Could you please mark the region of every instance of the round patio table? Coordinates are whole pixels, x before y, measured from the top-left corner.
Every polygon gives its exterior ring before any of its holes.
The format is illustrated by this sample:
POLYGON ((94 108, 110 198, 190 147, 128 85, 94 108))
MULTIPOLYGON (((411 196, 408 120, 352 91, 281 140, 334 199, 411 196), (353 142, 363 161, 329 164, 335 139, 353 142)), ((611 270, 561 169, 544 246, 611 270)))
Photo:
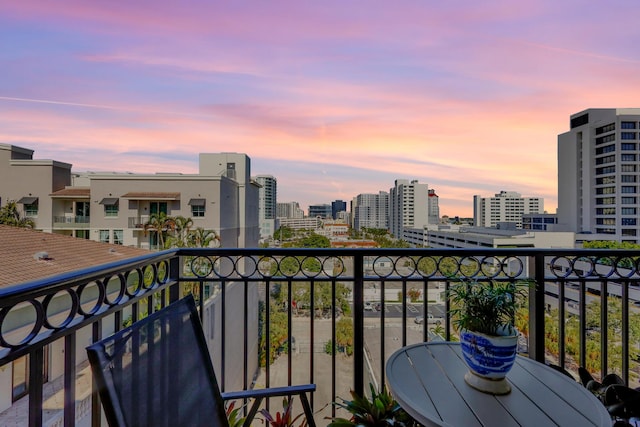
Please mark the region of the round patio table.
POLYGON ((507 395, 495 396, 478 391, 465 383, 464 376, 468 369, 462 357, 460 343, 442 342, 415 344, 401 348, 390 357, 386 365, 387 384, 396 400, 414 419, 426 426, 453 426, 460 427, 483 426, 529 426, 533 427, 548 426, 612 426, 612 421, 604 405, 578 382, 547 366, 519 355, 507 378, 513 390, 507 395))

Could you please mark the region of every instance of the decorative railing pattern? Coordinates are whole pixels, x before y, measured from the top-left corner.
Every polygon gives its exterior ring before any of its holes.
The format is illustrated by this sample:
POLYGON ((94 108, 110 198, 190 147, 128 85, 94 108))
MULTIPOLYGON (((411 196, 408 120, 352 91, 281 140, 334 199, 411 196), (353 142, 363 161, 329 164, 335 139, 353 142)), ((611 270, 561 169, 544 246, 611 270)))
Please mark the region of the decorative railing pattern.
MULTIPOLYGON (((76 379, 80 348, 191 292, 197 295, 218 378, 223 389, 282 385, 303 382, 318 383, 313 405, 322 417, 335 415, 334 406, 323 406, 352 389, 362 393, 369 383, 384 384, 384 365, 389 354, 400 346, 437 338, 456 339, 448 314, 447 288, 453 281, 528 281, 531 285, 522 342, 530 357, 540 361, 550 361, 570 369, 583 364, 599 375, 615 370, 629 383, 637 382, 640 335, 640 259, 640 251, 595 250, 473 249, 230 249, 174 249, 0 290, 0 367, 28 355, 29 425, 43 426, 43 378, 49 369, 45 349, 58 341, 64 348, 64 425, 74 425, 76 418, 76 379), (427 314, 442 309, 442 323, 427 322, 427 314)), ((91 407, 92 425, 100 425, 100 407, 95 392, 91 407)))

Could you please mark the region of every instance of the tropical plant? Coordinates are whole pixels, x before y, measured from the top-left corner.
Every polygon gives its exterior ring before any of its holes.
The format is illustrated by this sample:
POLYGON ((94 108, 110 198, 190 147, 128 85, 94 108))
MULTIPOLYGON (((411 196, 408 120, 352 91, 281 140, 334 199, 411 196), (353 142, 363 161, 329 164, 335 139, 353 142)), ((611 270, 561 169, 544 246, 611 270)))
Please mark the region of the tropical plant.
POLYGON ((158 247, 161 249, 165 249, 165 239, 166 233, 175 230, 176 225, 174 217, 167 216, 167 213, 161 212, 151 214, 148 221, 144 225, 144 231, 145 235, 150 230, 156 234, 158 247))
MULTIPOLYGON (((295 417, 292 416, 292 405, 293 401, 291 397, 287 398, 285 397, 283 400, 283 411, 281 412, 277 411, 274 417, 267 409, 263 409, 258 412, 263 416, 265 421, 272 427, 289 427, 294 426, 295 422, 305 413, 301 413, 295 417)), ((304 427, 308 423, 304 419, 300 426, 300 427, 304 427)))
POLYGON ((452 305, 450 312, 452 321, 457 330, 467 330, 482 333, 488 335, 498 335, 502 329, 509 333, 513 333, 516 311, 524 300, 528 286, 524 281, 515 283, 490 281, 485 283, 462 281, 451 286, 447 293, 452 305))
POLYGON ((204 248, 213 246, 216 247, 220 246, 220 239, 218 235, 215 231, 211 230, 206 230, 201 227, 197 227, 196 229, 190 231, 187 236, 187 247, 197 247, 204 248))
POLYGON ((341 402, 334 402, 334 405, 347 411, 352 415, 350 419, 338 417, 332 419, 328 427, 350 427, 357 426, 374 427, 391 426, 395 427, 416 426, 418 425, 401 407, 384 386, 380 392, 376 391, 373 385, 369 383, 371 399, 358 395, 355 391, 351 391, 352 400, 347 400, 339 398, 341 402))
POLYGON ((241 416, 241 412, 242 406, 235 408, 235 401, 231 401, 225 408, 226 416, 228 421, 229 427, 240 427, 244 425, 246 418, 241 416))
POLYGON ((35 228, 35 222, 30 218, 22 217, 18 209, 16 201, 12 201, 8 201, 6 205, 0 208, 0 224, 3 224, 11 226, 26 228, 35 228))

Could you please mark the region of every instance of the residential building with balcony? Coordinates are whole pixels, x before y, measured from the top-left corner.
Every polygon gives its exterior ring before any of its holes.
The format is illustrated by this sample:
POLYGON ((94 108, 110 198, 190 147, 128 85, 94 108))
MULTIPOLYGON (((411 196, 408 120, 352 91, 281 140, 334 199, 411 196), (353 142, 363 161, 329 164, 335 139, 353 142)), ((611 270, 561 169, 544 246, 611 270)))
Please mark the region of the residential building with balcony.
POLYGON ((352 220, 352 227, 357 230, 364 228, 388 229, 389 225, 389 193, 381 191, 377 194, 359 194, 353 199, 351 204, 352 220))
POLYGON ((638 187, 640 180, 639 160, 640 152, 640 108, 609 108, 605 109, 589 109, 570 115, 569 131, 558 135, 558 223, 570 231, 607 235, 609 240, 625 241, 633 243, 640 243, 640 195, 638 187))
POLYGON ((298 202, 293 201, 291 202, 281 203, 279 202, 276 204, 277 208, 277 218, 282 218, 299 219, 304 218, 304 211, 300 207, 298 202))
POLYGON ((201 153, 199 159, 199 174, 166 173, 148 174, 98 172, 72 173, 70 164, 49 160, 35 160, 31 150, 0 143, 0 204, 13 200, 17 201, 23 215, 33 219, 38 230, 104 242, 157 250, 156 234, 144 229, 152 214, 164 213, 169 216, 181 216, 193 219, 193 226, 215 231, 219 236, 223 245, 229 247, 257 247, 259 237, 258 218, 258 185, 250 179, 250 158, 243 153, 201 153))
POLYGON ((544 199, 536 197, 524 197, 519 193, 512 191, 502 191, 491 197, 483 197, 479 195, 474 195, 474 225, 477 227, 495 227, 498 223, 505 222, 511 222, 515 223, 517 228, 522 228, 522 216, 525 214, 539 214, 544 212, 544 199))
POLYGON ((392 234, 397 238, 402 238, 404 228, 420 228, 429 224, 429 192, 428 185, 419 183, 418 180, 413 180, 397 179, 395 183, 394 187, 389 190, 389 228, 392 234))

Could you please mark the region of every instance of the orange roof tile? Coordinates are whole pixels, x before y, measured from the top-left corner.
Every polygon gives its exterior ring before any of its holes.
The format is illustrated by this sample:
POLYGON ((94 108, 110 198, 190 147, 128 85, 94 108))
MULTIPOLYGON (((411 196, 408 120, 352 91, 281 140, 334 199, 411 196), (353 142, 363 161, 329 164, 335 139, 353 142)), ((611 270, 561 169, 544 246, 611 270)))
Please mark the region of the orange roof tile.
POLYGON ((90 188, 66 188, 61 190, 56 191, 50 194, 51 197, 69 197, 86 198, 90 198, 90 188))
POLYGON ((91 267, 148 254, 148 250, 104 243, 58 234, 48 233, 22 228, 0 225, 0 288, 91 267), (46 253, 46 258, 38 258, 37 253, 46 253))

